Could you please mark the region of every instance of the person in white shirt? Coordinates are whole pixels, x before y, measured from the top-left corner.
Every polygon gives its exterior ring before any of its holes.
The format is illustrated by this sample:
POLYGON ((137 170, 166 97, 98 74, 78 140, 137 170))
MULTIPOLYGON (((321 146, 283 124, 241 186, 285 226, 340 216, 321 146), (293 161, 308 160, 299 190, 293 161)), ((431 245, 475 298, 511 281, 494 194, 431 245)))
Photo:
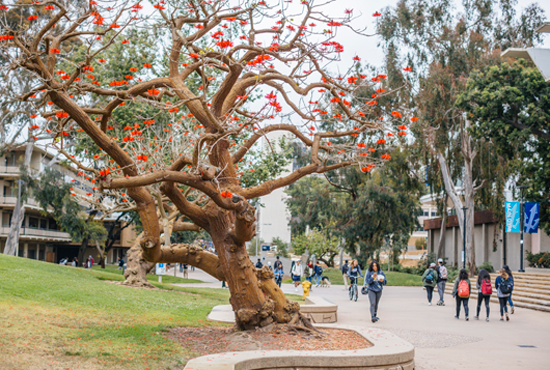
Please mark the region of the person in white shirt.
POLYGON ((291 273, 292 275, 292 279, 294 283, 296 293, 298 290, 298 286, 301 282, 301 277, 303 274, 303 268, 300 260, 298 260, 292 269, 291 273))

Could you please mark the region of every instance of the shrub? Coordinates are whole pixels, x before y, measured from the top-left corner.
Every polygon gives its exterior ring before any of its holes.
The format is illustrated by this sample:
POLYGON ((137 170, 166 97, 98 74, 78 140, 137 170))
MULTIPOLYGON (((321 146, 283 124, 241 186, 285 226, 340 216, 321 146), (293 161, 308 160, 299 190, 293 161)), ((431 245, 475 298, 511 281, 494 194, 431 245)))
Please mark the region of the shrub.
POLYGON ((421 238, 423 239, 416 239, 415 244, 416 250, 424 250, 426 248, 427 244, 427 242, 425 238, 421 238))
POLYGON ((528 262, 530 267, 549 268, 550 268, 550 253, 546 252, 544 253, 532 254, 531 252, 527 251, 527 260, 528 262))
POLYGON ((494 272, 494 269, 491 263, 492 262, 484 262, 482 265, 478 266, 477 270, 478 274, 481 269, 485 269, 486 271, 490 273, 494 272))

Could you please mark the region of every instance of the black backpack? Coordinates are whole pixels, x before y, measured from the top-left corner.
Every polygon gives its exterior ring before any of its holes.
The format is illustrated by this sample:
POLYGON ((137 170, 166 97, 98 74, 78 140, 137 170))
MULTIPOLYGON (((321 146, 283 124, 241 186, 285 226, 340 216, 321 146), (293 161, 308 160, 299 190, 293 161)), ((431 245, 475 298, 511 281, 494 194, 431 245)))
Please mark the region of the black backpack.
POLYGON ((499 288, 502 294, 510 294, 512 291, 512 285, 513 287, 511 280, 509 279, 504 280, 502 278, 499 286, 499 288))
POLYGON ((431 268, 430 270, 426 276, 425 279, 425 283, 430 284, 432 284, 434 282, 434 278, 433 271, 431 268))

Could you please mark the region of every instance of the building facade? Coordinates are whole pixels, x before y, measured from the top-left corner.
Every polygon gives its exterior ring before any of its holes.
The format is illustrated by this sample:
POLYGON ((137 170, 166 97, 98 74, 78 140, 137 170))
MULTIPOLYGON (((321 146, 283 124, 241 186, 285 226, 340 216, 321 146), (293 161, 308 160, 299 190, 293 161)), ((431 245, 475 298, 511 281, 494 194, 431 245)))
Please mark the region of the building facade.
MULTIPOLYGON (((59 262, 63 257, 71 260, 78 255, 80 243, 74 242, 68 233, 61 230, 54 219, 48 213, 44 213, 37 201, 31 197, 24 203, 25 213, 20 232, 19 243, 16 253, 17 256, 55 263, 59 262)), ((17 182, 21 175, 20 168, 23 163, 26 149, 22 147, 6 153, 0 159, 0 253, 4 252, 5 244, 11 227, 12 217, 18 198, 17 182)), ((123 228, 115 240, 113 247, 108 253, 106 263, 115 263, 119 256, 124 256, 136 237, 133 227, 124 228, 124 223, 119 222, 114 225, 115 220, 108 219, 104 221, 107 231, 112 225, 116 234, 117 229, 123 228)), ((35 145, 29 166, 32 171, 41 171, 48 162, 52 160, 53 156, 35 145)), ((64 175, 64 181, 80 185, 75 191, 84 193, 90 185, 80 183, 81 179, 76 176, 76 172, 54 164, 53 167, 64 175)), ((99 258, 99 251, 91 245, 86 251, 85 256, 92 255, 97 262, 99 258)))
MULTIPOLYGON (((520 269, 520 233, 506 233, 491 211, 480 211, 474 213, 474 246, 476 267, 489 261, 496 270, 507 264, 514 272, 520 269)), ((428 220, 424 221, 424 227, 428 234, 428 251, 436 253, 441 257, 446 257, 448 263, 454 266, 462 266, 463 239, 458 224, 457 216, 449 216, 445 228, 440 252, 439 244, 442 218, 428 220)), ((540 228, 538 233, 524 234, 524 267, 529 266, 526 259, 528 251, 534 254, 545 252, 550 252, 550 237, 540 228)))

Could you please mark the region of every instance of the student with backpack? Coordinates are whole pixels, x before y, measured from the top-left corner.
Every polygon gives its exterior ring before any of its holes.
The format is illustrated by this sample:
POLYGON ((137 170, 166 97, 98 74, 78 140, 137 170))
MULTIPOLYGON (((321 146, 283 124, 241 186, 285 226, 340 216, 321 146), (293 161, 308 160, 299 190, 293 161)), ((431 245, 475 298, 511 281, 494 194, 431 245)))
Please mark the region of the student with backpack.
POLYGON ((513 287, 513 281, 509 276, 505 269, 501 269, 499 273, 501 274, 496 278, 495 283, 495 287, 497 291, 497 296, 499 300, 500 308, 500 314, 501 316, 500 321, 504 321, 504 313, 506 316, 506 321, 509 321, 509 318, 507 308, 507 301, 512 291, 513 287))
POLYGON ((455 318, 459 319, 461 307, 461 303, 464 307, 465 315, 465 320, 468 321, 469 319, 469 309, 468 305, 471 289, 471 284, 468 275, 467 271, 465 269, 461 269, 458 277, 455 281, 452 295, 456 300, 456 313, 455 318))
POLYGON ((514 286, 514 280, 513 275, 508 265, 504 265, 503 268, 506 272, 508 274, 510 281, 511 279, 512 286, 509 297, 508 298, 508 303, 510 304, 511 308, 511 314, 514 314, 515 311, 514 306, 512 299, 512 297, 514 286))
POLYGON ((314 280, 316 284, 316 287, 319 287, 321 280, 323 270, 321 266, 320 265, 319 261, 317 261, 315 266, 314 267, 314 280))
POLYGON ((436 267, 435 263, 431 263, 429 267, 427 268, 422 276, 422 282, 424 287, 426 288, 428 301, 428 305, 431 306, 431 302, 432 300, 434 287, 436 286, 436 281, 437 283, 438 276, 437 272, 435 268, 436 267))
POLYGON ((438 261, 438 265, 436 269, 438 275, 437 284, 438 292, 440 299, 437 303, 438 306, 445 306, 444 299, 444 293, 446 285, 448 273, 446 268, 444 265, 443 259, 439 258, 438 261))
POLYGON ((479 316, 482 302, 483 300, 486 308, 486 320, 488 323, 489 319, 490 309, 489 305, 490 299, 492 292, 492 287, 490 274, 484 269, 481 269, 479 273, 476 286, 478 290, 478 294, 477 307, 475 319, 479 321, 479 316))

